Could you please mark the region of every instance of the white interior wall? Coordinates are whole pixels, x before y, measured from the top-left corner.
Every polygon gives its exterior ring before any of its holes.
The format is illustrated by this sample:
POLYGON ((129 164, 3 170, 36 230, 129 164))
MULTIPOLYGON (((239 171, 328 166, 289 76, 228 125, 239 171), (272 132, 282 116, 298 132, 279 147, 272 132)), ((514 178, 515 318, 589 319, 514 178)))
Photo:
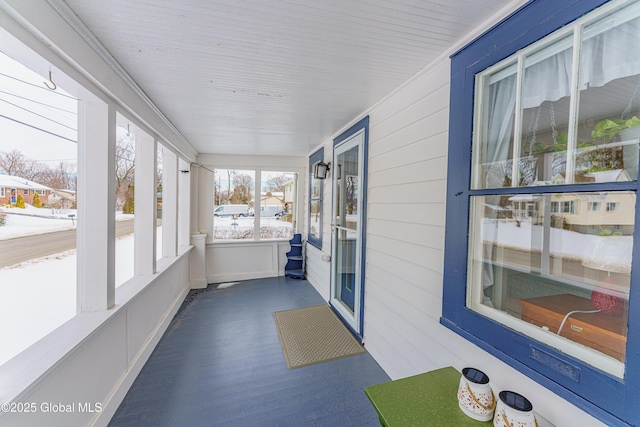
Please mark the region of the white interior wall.
MULTIPOLYGON (((597 426, 603 424, 496 358, 439 324, 442 304, 449 111, 449 59, 443 59, 370 111, 369 170, 364 340, 366 348, 393 380, 447 366, 453 366, 459 370, 467 366, 477 367, 488 374, 496 391, 510 389, 526 395, 539 413, 557 426, 597 426)), ((307 250, 307 264, 311 281, 323 296, 329 292, 328 263, 322 264, 320 250, 307 250)), ((331 197, 325 197, 325 226, 329 217, 331 197)), ((330 247, 330 236, 323 232, 323 248, 330 247)))

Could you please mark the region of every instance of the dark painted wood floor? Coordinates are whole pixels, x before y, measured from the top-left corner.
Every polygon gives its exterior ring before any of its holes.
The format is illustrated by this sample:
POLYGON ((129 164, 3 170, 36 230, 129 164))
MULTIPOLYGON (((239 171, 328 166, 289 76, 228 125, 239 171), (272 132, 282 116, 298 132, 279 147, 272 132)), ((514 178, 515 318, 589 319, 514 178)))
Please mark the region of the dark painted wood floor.
POLYGON ((233 287, 218 290, 211 284, 207 290, 190 294, 132 386, 110 423, 111 427, 134 426, 341 426, 379 426, 377 415, 364 393, 363 388, 390 379, 368 353, 292 370, 286 368, 272 312, 326 303, 307 281, 281 277, 247 281, 233 287))

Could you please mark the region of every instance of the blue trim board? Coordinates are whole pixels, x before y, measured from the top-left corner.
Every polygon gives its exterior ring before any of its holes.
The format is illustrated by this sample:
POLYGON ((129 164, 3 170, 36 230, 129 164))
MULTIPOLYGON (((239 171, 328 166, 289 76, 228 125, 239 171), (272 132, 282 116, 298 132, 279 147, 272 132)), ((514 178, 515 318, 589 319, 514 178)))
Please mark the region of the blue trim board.
POLYGON ((361 236, 361 265, 360 302, 360 315, 358 331, 353 331, 362 343, 364 335, 363 327, 364 325, 364 297, 365 289, 366 255, 366 232, 368 180, 368 152, 369 130, 369 116, 366 116, 350 127, 333 140, 334 147, 343 142, 358 132, 364 129, 363 154, 363 175, 359 184, 363 192, 363 196, 361 209, 362 213, 361 236))
MULTIPOLYGON (((466 287, 470 196, 488 193, 482 190, 470 190, 471 153, 473 124, 475 75, 519 50, 541 39, 607 2, 603 0, 538 0, 529 2, 451 57, 450 111, 447 198, 442 324, 595 417, 610 425, 640 424, 640 337, 633 325, 640 325, 640 289, 640 268, 632 270, 629 309, 629 327, 626 356, 625 379, 621 380, 554 349, 546 346, 466 308, 466 287)), ((536 192, 570 191, 574 192, 615 190, 622 189, 638 191, 638 182, 604 185, 570 185, 551 188, 536 188, 536 192)), ((531 192, 531 188, 523 189, 510 188, 488 191, 492 194, 505 193, 531 192)), ((640 231, 636 226, 634 237, 634 253, 640 253, 640 231)), ((636 197, 636 224, 640 224, 640 208, 636 197)))
POLYGON ((307 242, 318 249, 322 250, 323 203, 324 185, 324 180, 320 180, 320 212, 319 239, 310 234, 311 220, 310 222, 311 210, 311 186, 313 179, 313 165, 319 162, 324 162, 324 148, 322 147, 309 156, 309 184, 308 215, 307 242))

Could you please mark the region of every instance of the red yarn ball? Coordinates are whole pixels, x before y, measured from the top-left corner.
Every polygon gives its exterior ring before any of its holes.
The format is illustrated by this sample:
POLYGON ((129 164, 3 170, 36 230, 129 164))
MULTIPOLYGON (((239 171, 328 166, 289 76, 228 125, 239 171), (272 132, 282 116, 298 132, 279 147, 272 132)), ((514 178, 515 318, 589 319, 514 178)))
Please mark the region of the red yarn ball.
POLYGON ((602 287, 597 287, 592 292, 591 297, 592 305, 603 313, 612 315, 617 314, 622 314, 625 307, 625 300, 617 296, 609 289, 602 287))

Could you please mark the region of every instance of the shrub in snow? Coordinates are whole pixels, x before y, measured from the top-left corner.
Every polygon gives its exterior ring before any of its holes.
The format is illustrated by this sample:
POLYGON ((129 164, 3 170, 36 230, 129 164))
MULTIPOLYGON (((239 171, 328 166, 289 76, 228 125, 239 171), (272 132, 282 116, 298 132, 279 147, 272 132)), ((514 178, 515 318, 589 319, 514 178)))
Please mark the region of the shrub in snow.
POLYGON ((32 203, 33 206, 37 208, 41 208, 41 202, 39 196, 40 195, 36 192, 35 192, 32 203))
POLYGON ((133 214, 134 212, 134 187, 133 185, 129 185, 125 198, 125 202, 122 209, 123 214, 133 214))
POLYGON ((25 209, 25 202, 24 197, 20 194, 18 194, 17 197, 16 203, 16 207, 19 208, 25 209))
POLYGON ((0 226, 1 226, 5 225, 6 221, 6 216, 5 212, 1 211, 0 212, 0 226))

